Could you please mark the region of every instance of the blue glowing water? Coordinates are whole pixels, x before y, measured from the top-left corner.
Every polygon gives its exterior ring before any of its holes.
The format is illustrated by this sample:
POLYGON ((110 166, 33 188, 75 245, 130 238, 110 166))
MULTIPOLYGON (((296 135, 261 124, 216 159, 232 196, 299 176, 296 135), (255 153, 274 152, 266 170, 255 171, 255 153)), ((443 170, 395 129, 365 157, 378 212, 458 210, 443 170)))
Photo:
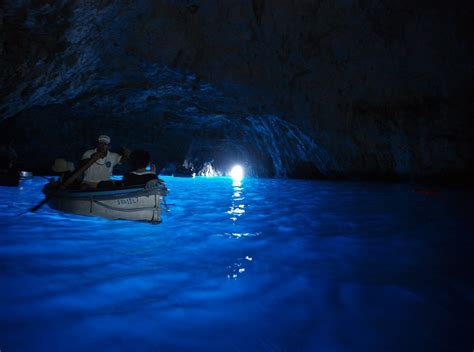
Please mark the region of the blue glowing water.
POLYGON ((63 214, 44 207, 36 213, 14 216, 42 200, 40 189, 45 180, 37 177, 18 188, 0 188, 0 351, 386 351, 471 351, 473 346, 473 286, 472 273, 474 205, 472 194, 455 190, 418 193, 407 185, 257 179, 245 179, 239 186, 227 178, 165 178, 171 191, 167 200, 171 207, 159 225, 138 222, 114 221, 63 214))

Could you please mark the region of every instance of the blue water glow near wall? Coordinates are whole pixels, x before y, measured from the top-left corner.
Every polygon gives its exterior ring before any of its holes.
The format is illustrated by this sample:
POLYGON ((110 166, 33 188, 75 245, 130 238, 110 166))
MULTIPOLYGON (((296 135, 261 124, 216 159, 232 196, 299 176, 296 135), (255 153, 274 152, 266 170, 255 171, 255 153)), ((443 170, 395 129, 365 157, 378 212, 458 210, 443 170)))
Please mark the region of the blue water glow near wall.
POLYGON ((116 221, 62 214, 45 207, 37 212, 13 217, 43 199, 39 189, 46 180, 37 177, 16 188, 0 188, 0 350, 5 351, 359 351, 472 351, 473 287, 472 270, 474 202, 471 194, 460 190, 446 190, 433 194, 418 194, 408 185, 257 179, 248 178, 236 183, 227 177, 165 178, 171 190, 168 200, 170 211, 163 214, 163 224, 116 221))

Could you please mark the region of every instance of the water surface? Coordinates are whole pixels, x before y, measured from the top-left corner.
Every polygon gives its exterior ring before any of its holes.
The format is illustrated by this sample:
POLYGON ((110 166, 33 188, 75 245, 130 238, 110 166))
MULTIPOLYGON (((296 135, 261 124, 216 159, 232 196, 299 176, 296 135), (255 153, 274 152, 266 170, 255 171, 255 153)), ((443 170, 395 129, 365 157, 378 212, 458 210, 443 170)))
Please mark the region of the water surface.
POLYGON ((0 187, 0 350, 7 351, 276 351, 471 351, 474 346, 473 331, 474 301, 472 273, 474 208, 472 193, 461 190, 443 190, 433 193, 417 193, 408 185, 257 179, 246 179, 239 185, 228 178, 164 178, 171 190, 168 200, 170 211, 165 213, 161 224, 106 220, 59 213, 45 206, 37 212, 14 216, 41 201, 42 178, 36 177, 17 188, 0 187))

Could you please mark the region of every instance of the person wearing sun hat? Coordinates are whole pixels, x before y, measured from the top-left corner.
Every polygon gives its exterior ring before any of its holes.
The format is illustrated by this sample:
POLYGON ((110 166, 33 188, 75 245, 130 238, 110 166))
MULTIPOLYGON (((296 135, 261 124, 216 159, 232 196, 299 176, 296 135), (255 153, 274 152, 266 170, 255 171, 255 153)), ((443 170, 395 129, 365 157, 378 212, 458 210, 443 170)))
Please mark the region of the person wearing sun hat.
POLYGON ((75 170, 74 164, 73 163, 62 158, 57 158, 59 159, 55 159, 54 164, 53 162, 52 169, 53 171, 58 173, 71 172, 75 170))
POLYGON ((84 187, 82 188, 97 188, 100 182, 109 181, 113 173, 113 169, 117 164, 121 164, 127 161, 130 154, 129 150, 125 148, 123 151, 122 155, 109 150, 109 146, 111 142, 110 136, 105 135, 100 135, 97 139, 96 144, 96 148, 88 150, 82 155, 81 165, 85 164, 99 152, 102 156, 84 172, 84 177, 82 183, 84 187))
POLYGON ((67 159, 61 158, 56 158, 51 168, 55 173, 59 174, 59 178, 58 180, 59 184, 62 184, 73 172, 75 170, 74 163, 66 160, 67 159))

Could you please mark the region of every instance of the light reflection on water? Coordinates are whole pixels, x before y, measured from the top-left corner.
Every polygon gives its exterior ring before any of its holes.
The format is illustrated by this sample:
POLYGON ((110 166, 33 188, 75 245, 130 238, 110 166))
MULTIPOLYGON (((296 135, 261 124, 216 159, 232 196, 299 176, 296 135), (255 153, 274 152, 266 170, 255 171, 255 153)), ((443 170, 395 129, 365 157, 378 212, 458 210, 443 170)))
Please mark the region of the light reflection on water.
MULTIPOLYGON (((245 211, 245 206, 244 202, 245 198, 242 194, 244 190, 242 185, 242 181, 232 181, 233 192, 232 199, 232 203, 228 212, 226 212, 230 215, 230 219, 235 222, 240 216, 244 215, 245 211)), ((242 235, 236 234, 238 238, 242 235)))
POLYGON ((253 351, 376 350, 434 350, 469 347, 468 329, 471 316, 465 302, 472 302, 472 282, 468 271, 472 250, 473 201, 463 191, 445 191, 433 197, 414 193, 409 186, 395 185, 251 179, 236 183, 229 178, 165 178, 171 191, 168 201, 171 211, 163 213, 163 223, 159 225, 138 222, 116 221, 62 214, 45 207, 35 213, 16 215, 41 201, 40 187, 46 180, 38 178, 24 182, 17 188, 0 188, 0 349, 7 351, 19 350, 52 351, 75 350, 253 351))

